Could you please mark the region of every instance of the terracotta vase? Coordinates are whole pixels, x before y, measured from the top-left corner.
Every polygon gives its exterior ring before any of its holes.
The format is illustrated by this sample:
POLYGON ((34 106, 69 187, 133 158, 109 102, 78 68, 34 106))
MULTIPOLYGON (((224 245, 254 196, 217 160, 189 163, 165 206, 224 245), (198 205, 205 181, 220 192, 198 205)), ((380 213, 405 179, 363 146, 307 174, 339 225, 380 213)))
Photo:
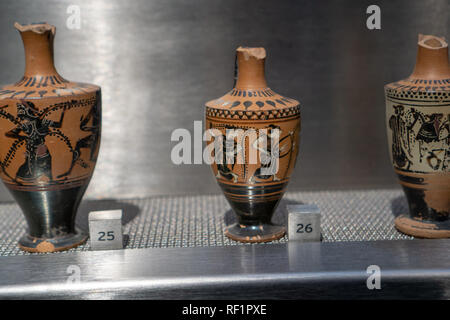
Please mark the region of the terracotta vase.
POLYGON ((396 173, 405 193, 409 206, 409 213, 402 214, 396 218, 395 225, 402 232, 413 236, 425 238, 439 238, 450 237, 450 137, 449 133, 450 111, 450 71, 448 57, 448 46, 443 38, 425 35, 419 35, 417 61, 414 71, 409 78, 385 86, 387 132, 391 158, 396 173))
POLYGON ((208 146, 214 145, 214 160, 212 167, 214 174, 228 201, 238 218, 238 222, 226 228, 224 233, 231 239, 243 242, 266 242, 281 238, 285 233, 285 228, 271 223, 272 216, 285 191, 296 162, 299 145, 300 119, 300 107, 298 101, 284 97, 272 91, 267 85, 264 72, 266 53, 264 48, 241 48, 237 48, 237 76, 234 88, 225 95, 206 104, 206 129, 215 130, 216 134, 212 134, 208 146), (217 145, 223 146, 222 150, 216 149, 216 144, 220 135, 223 137, 217 145), (233 130, 239 134, 227 136, 233 130))
POLYGON ((24 44, 26 64, 24 77, 14 84, 4 86, 0 88, 0 144, 1 178, 19 205, 27 220, 29 232, 20 239, 19 246, 24 250, 31 252, 49 252, 65 250, 83 243, 88 237, 75 229, 75 217, 78 206, 92 176, 99 149, 101 122, 101 98, 100 87, 89 84, 71 82, 61 77, 55 69, 53 58, 53 41, 55 34, 55 27, 45 23, 22 26, 16 22, 15 27, 19 30, 24 44))

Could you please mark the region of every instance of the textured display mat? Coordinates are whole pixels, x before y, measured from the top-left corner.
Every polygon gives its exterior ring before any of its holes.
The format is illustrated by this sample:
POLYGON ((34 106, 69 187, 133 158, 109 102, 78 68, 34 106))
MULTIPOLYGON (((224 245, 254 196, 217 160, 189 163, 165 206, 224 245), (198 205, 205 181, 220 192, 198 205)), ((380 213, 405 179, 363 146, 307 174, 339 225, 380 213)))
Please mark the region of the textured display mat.
MULTIPOLYGON (((78 212, 77 221, 78 227, 87 232, 88 228, 88 215, 89 211, 123 209, 123 229, 126 241, 126 248, 187 247, 245 245, 229 239, 223 234, 224 227, 236 219, 223 195, 201 195, 199 196, 161 196, 142 199, 116 200, 88 200, 83 202, 78 212)), ((281 224, 287 223, 286 205, 295 204, 315 204, 320 208, 322 216, 322 234, 324 242, 349 241, 397 240, 413 238, 398 232, 394 226, 394 217, 407 211, 407 204, 401 190, 382 190, 315 191, 303 192, 287 192, 274 215, 273 222, 281 224)), ((17 247, 17 241, 26 231, 26 223, 18 206, 14 203, 0 204, 0 256, 29 254, 22 251, 17 247)), ((89 241, 85 244, 68 252, 90 250, 89 241)), ((280 243, 288 241, 286 237, 270 243, 280 243)))

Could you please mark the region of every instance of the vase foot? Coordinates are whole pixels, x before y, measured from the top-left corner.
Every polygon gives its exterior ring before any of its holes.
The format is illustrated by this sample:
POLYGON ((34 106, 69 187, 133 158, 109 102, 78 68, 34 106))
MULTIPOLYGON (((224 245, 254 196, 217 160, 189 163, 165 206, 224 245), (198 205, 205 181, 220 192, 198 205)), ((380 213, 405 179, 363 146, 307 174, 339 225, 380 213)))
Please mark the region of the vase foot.
POLYGON ((439 222, 413 219, 406 215, 399 215, 395 220, 395 225, 397 229, 401 232, 415 237, 424 238, 450 238, 450 220, 439 222))
POLYGON ((250 243, 257 243, 273 241, 282 238, 286 233, 285 227, 271 224, 265 224, 249 226, 244 225, 236 223, 232 225, 225 228, 224 232, 227 237, 233 240, 241 242, 250 243))
POLYGON ((39 238, 33 237, 29 235, 25 235, 19 240, 18 244, 21 249, 28 252, 39 253, 47 253, 51 252, 64 251, 78 246, 82 244, 86 241, 88 236, 79 232, 60 237, 50 238, 39 238))

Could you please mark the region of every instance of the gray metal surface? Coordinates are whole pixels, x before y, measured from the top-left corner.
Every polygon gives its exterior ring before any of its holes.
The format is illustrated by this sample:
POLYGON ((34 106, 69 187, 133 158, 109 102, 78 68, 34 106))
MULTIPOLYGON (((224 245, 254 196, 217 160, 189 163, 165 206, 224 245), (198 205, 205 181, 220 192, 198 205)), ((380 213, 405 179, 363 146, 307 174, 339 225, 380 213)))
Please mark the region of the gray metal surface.
MULTIPOLYGON (((450 4, 449 0, 415 1, 375 1, 381 8, 381 30, 369 31, 366 27, 366 9, 374 1, 269 1, 256 0, 242 1, 177 0, 163 1, 135 0, 131 1, 109 0, 84 1, 68 0, 17 0, 0 2, 0 84, 20 80, 24 67, 23 47, 18 33, 12 26, 15 21, 26 22, 47 21, 56 25, 55 55, 57 67, 61 74, 69 79, 100 84, 103 90, 103 137, 98 165, 88 192, 90 197, 143 197, 159 194, 220 192, 207 165, 174 166, 170 161, 171 133, 175 128, 186 128, 193 131, 193 120, 203 120, 203 105, 205 101, 218 97, 232 88, 234 67, 234 51, 239 45, 264 46, 268 50, 267 73, 270 86, 281 94, 301 100, 303 107, 302 139, 299 162, 291 182, 291 190, 302 189, 389 187, 396 184, 388 158, 385 133, 383 85, 409 75, 415 62, 417 33, 448 36, 450 4), (81 13, 81 30, 69 30, 66 26, 68 5, 80 5, 81 13)), ((0 192, 0 200, 11 200, 2 185, 0 192)))
MULTIPOLYGON (((127 241, 125 248, 129 249, 144 248, 199 247, 243 245, 224 236, 223 229, 227 225, 235 222, 235 217, 223 195, 204 195, 200 196, 170 196, 128 200, 92 200, 83 202, 77 217, 77 225, 87 232, 88 218, 89 211, 123 209, 123 231, 127 241)), ((398 232, 394 227, 394 216, 407 211, 407 205, 401 190, 395 189, 376 190, 287 192, 274 216, 273 221, 280 224, 287 224, 287 214, 286 205, 301 204, 316 204, 322 212, 322 234, 324 242, 348 241, 396 240, 412 238, 398 232)), ((17 247, 17 241, 26 230, 26 224, 18 206, 12 203, 0 205, 0 256, 28 255, 17 247)), ((70 251, 86 251, 90 249, 90 244, 88 243, 70 251)), ((287 235, 285 237, 272 243, 286 243, 287 235)))
MULTIPOLYGON (((377 298, 399 297, 422 298, 450 298, 449 241, 365 241, 410 239, 393 228, 394 216, 407 210, 400 190, 392 190, 295 192, 299 189, 393 188, 396 184, 388 157, 385 132, 383 85, 407 76, 414 68, 417 33, 444 35, 448 38, 450 2, 446 0, 414 1, 378 1, 382 14, 382 30, 370 31, 365 28, 366 9, 373 1, 268 1, 256 0, 244 1, 172 0, 168 1, 72 0, 16 0, 0 2, 0 85, 20 80, 24 66, 22 42, 11 24, 44 21, 57 25, 55 48, 57 69, 68 79, 96 83, 103 88, 103 139, 97 168, 78 218, 78 226, 87 229, 87 213, 91 210, 124 209, 124 232, 128 235, 127 250, 88 253, 89 243, 67 253, 39 255, 22 253, 15 244, 26 227, 18 206, 8 203, 0 206, 0 297, 75 298, 342 298, 350 297, 377 298), (280 93, 300 100, 303 106, 302 142, 299 161, 287 195, 275 217, 280 224, 286 221, 285 204, 316 203, 321 210, 325 244, 288 244, 286 238, 268 245, 241 245, 225 238, 221 229, 235 219, 222 195, 162 196, 131 200, 93 200, 97 198, 142 198, 151 195, 220 193, 208 165, 175 166, 170 162, 171 132, 178 127, 193 130, 193 120, 203 120, 203 102, 221 95, 232 87, 234 67, 234 49, 240 45, 263 46, 268 50, 267 73, 270 86, 280 93), (382 290, 373 291, 366 288, 366 267, 377 263, 382 269, 382 290), (80 31, 66 28, 68 5, 80 5, 82 22, 80 31), (80 266, 81 283, 67 285, 67 267, 80 266)), ((5 188, 0 186, 0 201, 12 200, 5 188)))
POLYGON ((44 255, 0 257, 0 274, 7 274, 7 277, 0 277, 0 298, 77 299, 122 299, 126 298, 141 299, 299 299, 386 299, 399 298, 422 299, 450 299, 450 240, 423 240, 401 241, 382 241, 327 243, 306 243, 290 242, 286 244, 238 246, 199 248, 175 248, 85 252, 78 252, 56 255, 44 255), (369 290, 367 286, 367 268, 376 264, 380 269, 380 290, 369 290))

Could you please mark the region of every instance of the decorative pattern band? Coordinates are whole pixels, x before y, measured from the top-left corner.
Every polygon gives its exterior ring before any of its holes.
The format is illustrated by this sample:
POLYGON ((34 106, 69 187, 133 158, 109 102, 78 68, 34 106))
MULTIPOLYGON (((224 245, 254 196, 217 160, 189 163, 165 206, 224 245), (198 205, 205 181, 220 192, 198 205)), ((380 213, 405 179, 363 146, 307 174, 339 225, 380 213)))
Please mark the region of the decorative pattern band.
POLYGON ((6 183, 5 184, 9 189, 21 191, 47 191, 62 190, 69 189, 82 186, 88 184, 90 180, 90 177, 82 179, 81 179, 65 183, 55 183, 48 185, 22 185, 6 183))
POLYGON ((295 106, 287 108, 280 109, 266 110, 254 110, 250 111, 223 109, 218 109, 214 108, 206 107, 206 116, 208 117, 221 118, 241 120, 265 120, 287 118, 298 116, 300 115, 300 105, 295 106))

